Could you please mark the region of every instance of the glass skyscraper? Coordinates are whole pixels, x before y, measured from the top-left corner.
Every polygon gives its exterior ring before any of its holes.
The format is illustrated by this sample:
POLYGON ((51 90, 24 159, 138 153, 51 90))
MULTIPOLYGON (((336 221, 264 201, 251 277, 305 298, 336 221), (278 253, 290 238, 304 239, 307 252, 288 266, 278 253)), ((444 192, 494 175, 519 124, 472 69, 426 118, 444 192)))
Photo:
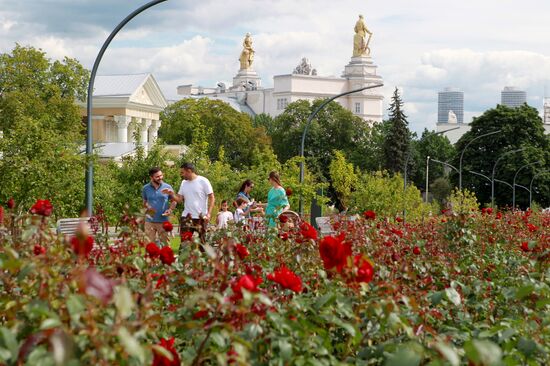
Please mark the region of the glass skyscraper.
POLYGON ((464 123, 464 93, 458 89, 452 88, 445 88, 444 90, 438 93, 438 123, 448 123, 449 111, 453 111, 457 118, 457 123, 464 123))
POLYGON ((526 92, 515 87, 507 86, 501 92, 501 104, 513 108, 518 107, 526 103, 526 92))

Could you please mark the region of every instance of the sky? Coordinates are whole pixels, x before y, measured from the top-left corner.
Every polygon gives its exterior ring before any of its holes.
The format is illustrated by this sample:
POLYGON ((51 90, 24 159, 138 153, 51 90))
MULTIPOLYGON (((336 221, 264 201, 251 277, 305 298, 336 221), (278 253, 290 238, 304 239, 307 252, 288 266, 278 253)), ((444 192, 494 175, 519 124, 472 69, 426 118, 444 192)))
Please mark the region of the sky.
MULTIPOLYGON (((504 86, 516 86, 527 91, 528 103, 541 111, 545 92, 550 96, 550 1, 544 0, 415 0, 224 0, 169 0, 147 10, 129 23, 116 37, 107 50, 100 65, 99 74, 152 73, 168 99, 175 98, 177 85, 188 84, 214 86, 220 81, 230 84, 239 67, 238 59, 244 34, 251 32, 255 54, 254 68, 262 78, 263 87, 272 87, 272 75, 289 74, 305 56, 321 76, 340 76, 351 56, 353 45, 353 27, 359 14, 363 14, 368 28, 374 33, 370 45, 372 56, 384 81, 385 109, 395 86, 401 90, 411 130, 420 132, 425 128, 434 129, 437 118, 437 92, 446 87, 457 87, 465 92, 465 123, 500 102, 500 92, 504 86)), ((76 58, 89 70, 101 46, 110 33, 122 19, 148 1, 140 0, 0 0, 0 52, 10 52, 17 43, 41 48, 51 59, 76 58)))

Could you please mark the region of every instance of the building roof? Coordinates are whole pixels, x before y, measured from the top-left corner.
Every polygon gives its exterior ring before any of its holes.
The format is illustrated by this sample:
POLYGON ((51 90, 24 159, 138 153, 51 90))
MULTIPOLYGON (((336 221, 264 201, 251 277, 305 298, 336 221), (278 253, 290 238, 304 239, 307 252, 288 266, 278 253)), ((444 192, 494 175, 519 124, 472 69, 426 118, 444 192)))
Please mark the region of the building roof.
POLYGON ((192 95, 184 96, 183 98, 179 98, 174 100, 169 100, 170 104, 174 103, 180 100, 189 98, 194 99, 208 98, 209 99, 222 101, 228 104, 235 110, 238 112, 242 112, 246 113, 252 117, 254 117, 256 114, 248 104, 246 104, 246 101, 240 103, 235 97, 216 95, 217 96, 205 94, 203 95, 192 95))
POLYGON ((141 74, 111 75, 97 75, 94 84, 94 96, 121 96, 128 97, 132 95, 139 87, 145 83, 147 79, 151 74, 147 73, 141 74))

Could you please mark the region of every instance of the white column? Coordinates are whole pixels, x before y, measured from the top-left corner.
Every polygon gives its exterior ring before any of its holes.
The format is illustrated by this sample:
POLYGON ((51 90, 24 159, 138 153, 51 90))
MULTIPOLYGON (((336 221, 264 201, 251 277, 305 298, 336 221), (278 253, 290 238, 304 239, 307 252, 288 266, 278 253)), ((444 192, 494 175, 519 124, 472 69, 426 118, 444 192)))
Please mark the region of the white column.
POLYGON ((128 131, 128 127, 131 121, 131 117, 129 116, 125 116, 115 115, 114 118, 117 128, 117 142, 127 143, 128 141, 128 136, 127 138, 128 131))
POLYGON ((152 123, 152 120, 143 118, 142 120, 141 129, 141 136, 140 143, 146 147, 147 147, 148 141, 148 130, 152 123))

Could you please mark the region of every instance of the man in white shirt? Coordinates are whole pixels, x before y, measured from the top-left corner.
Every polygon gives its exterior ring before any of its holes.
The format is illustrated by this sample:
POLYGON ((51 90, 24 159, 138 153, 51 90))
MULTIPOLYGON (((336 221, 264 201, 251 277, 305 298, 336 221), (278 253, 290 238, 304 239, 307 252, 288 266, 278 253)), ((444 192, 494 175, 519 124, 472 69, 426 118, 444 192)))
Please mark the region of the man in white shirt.
POLYGON ((184 201, 184 208, 180 223, 180 233, 183 237, 185 232, 198 232, 201 242, 205 243, 206 228, 210 219, 215 200, 213 189, 208 179, 202 176, 196 174, 194 165, 190 163, 183 163, 180 169, 180 175, 183 180, 177 195, 172 191, 166 191, 172 200, 179 203, 184 201))

